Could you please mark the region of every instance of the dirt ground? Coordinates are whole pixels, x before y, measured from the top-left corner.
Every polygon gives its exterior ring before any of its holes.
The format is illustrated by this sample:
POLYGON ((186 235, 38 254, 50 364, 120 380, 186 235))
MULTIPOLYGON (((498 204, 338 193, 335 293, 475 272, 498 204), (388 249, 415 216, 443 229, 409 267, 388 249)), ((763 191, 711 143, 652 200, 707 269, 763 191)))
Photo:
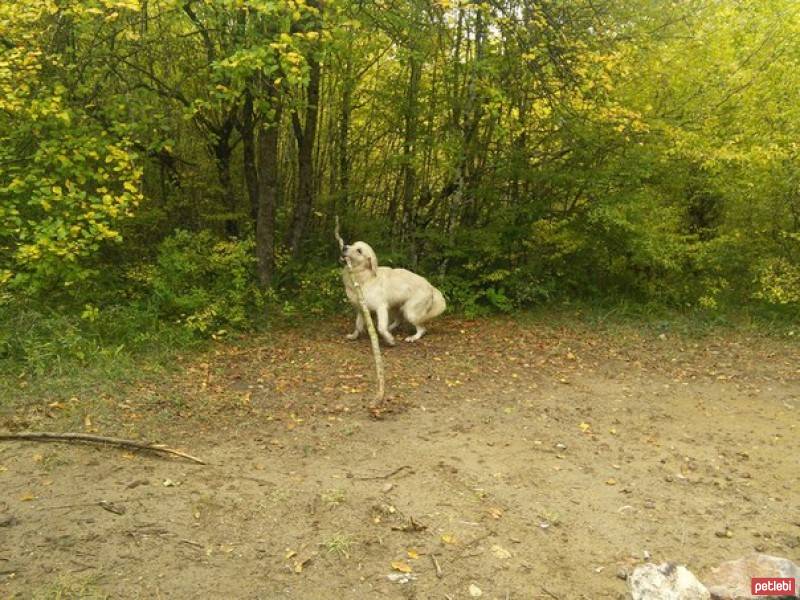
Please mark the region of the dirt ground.
POLYGON ((470 598, 470 592, 491 599, 626 598, 624 574, 649 557, 684 563, 702 579, 714 565, 758 550, 800 562, 800 435, 800 349, 794 341, 725 332, 695 338, 649 329, 589 327, 503 320, 467 321, 451 317, 437 322, 422 341, 384 350, 390 399, 383 407, 371 407, 373 375, 368 341, 344 341, 349 325, 341 319, 309 329, 279 331, 182 358, 171 377, 130 382, 124 393, 75 398, 69 390, 25 402, 0 418, 2 429, 77 430, 158 440, 208 460, 208 465, 109 448, 24 442, 0 443, 0 598, 291 598, 295 599, 470 598))

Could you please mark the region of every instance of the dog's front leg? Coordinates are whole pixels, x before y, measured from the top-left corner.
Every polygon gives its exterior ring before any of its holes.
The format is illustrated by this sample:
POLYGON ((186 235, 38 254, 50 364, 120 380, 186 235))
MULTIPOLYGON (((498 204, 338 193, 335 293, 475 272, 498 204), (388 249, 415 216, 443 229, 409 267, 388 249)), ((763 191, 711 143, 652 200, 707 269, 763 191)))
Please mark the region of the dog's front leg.
POLYGON ((345 335, 348 340, 354 340, 358 339, 359 335, 364 332, 364 322, 362 312, 358 309, 356 316, 355 325, 355 329, 353 333, 345 335))
POLYGON ((388 306, 382 305, 376 310, 377 320, 377 329, 388 345, 394 346, 395 342, 394 338, 388 328, 389 322, 388 306))

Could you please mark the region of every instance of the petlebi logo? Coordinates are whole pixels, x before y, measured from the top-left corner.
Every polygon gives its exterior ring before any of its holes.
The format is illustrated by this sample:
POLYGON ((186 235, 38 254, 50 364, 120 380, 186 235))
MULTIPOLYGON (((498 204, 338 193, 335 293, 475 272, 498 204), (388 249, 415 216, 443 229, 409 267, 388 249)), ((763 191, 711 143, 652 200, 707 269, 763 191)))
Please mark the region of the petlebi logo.
POLYGON ((796 592, 796 580, 792 577, 788 578, 751 578, 751 593, 755 596, 785 596, 789 595, 794 596, 796 592))

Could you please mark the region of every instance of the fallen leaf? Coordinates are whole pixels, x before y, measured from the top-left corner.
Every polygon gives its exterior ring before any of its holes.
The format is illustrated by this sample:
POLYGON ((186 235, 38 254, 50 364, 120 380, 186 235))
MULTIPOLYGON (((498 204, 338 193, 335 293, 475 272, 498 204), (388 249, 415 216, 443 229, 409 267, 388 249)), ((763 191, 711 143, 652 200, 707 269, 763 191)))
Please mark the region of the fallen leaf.
POLYGON ((503 511, 501 508, 497 507, 492 507, 488 509, 488 512, 491 517, 495 519, 500 519, 503 515, 503 511))
POLYGON ((609 478, 605 483, 610 486, 616 485, 617 484, 617 480, 614 478, 609 478))
POLYGON ((469 588, 469 593, 471 597, 476 598, 481 597, 483 594, 482 590, 476 585, 474 584, 470 584, 469 588))
POLYGON ((298 574, 302 572, 304 567, 311 559, 310 555, 309 557, 303 559, 299 559, 294 562, 294 572, 298 574))
POLYGON ((419 554, 417 551, 413 549, 409 549, 407 552, 407 556, 411 559, 417 559, 419 558, 419 554))
POLYGON ((21 496, 20 499, 22 501, 31 501, 36 499, 36 497, 32 492, 28 492, 21 496))
POLYGON ((586 433, 591 431, 591 425, 585 422, 581 422, 579 426, 582 432, 586 433))
POLYGON ((402 561, 391 561, 391 565, 394 570, 404 573, 409 573, 413 570, 411 566, 406 563, 402 561))
POLYGON ((445 533, 447 534, 442 534, 441 539, 442 542, 446 544, 455 544, 456 542, 455 538, 453 534, 445 533))

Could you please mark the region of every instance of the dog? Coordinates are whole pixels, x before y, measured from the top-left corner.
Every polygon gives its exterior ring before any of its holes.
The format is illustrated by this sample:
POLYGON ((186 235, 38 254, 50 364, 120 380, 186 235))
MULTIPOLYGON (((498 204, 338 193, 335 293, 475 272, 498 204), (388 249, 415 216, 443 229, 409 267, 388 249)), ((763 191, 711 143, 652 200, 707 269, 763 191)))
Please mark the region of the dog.
POLYGON ((440 315, 447 308, 443 294, 423 277, 405 269, 399 268, 379 267, 377 257, 373 249, 365 242, 360 241, 342 247, 342 261, 350 260, 351 273, 345 268, 342 273, 347 298, 357 311, 354 331, 345 337, 355 341, 364 330, 365 326, 353 280, 361 287, 368 309, 377 316, 377 331, 388 345, 395 345, 395 339, 391 332, 399 325, 401 318, 415 327, 415 333, 405 338, 406 342, 416 342, 427 332, 423 324, 440 315))

